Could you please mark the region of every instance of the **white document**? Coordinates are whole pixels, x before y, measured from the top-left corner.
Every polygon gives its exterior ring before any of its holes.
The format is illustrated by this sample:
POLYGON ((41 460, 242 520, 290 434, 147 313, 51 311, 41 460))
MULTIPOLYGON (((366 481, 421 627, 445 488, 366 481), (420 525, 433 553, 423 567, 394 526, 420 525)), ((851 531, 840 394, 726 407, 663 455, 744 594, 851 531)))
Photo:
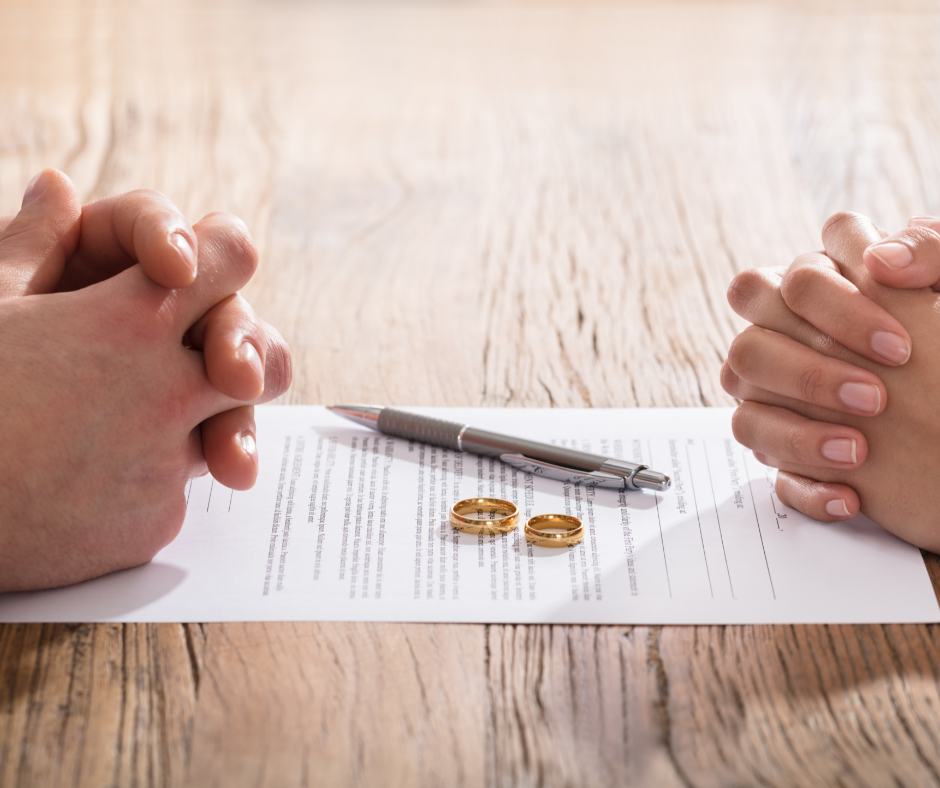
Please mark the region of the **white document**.
POLYGON ((669 493, 623 492, 534 478, 494 460, 392 438, 358 427, 319 407, 270 407, 256 409, 261 473, 253 491, 232 492, 207 477, 191 482, 187 517, 179 537, 147 565, 65 589, 0 596, 0 621, 92 621, 191 622, 261 620, 668 624, 928 622, 940 620, 940 610, 920 553, 862 516, 841 524, 819 524, 781 505, 773 492, 773 475, 731 438, 730 409, 537 410, 533 409, 414 409, 440 418, 644 463, 673 477, 669 493), (525 539, 521 525, 511 534, 484 537, 460 533, 449 526, 448 511, 457 499, 480 496, 512 499, 526 517, 541 513, 571 513, 584 521, 586 538, 573 548, 532 547, 525 539))

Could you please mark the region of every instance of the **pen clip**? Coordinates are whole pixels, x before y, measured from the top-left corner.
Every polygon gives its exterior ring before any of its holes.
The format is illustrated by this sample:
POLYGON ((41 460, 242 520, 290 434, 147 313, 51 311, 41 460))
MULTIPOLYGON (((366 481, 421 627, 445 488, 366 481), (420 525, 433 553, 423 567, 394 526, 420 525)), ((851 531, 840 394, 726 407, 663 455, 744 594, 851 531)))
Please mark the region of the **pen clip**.
POLYGON ((526 473, 555 480, 575 483, 579 482, 597 486, 623 488, 628 486, 627 479, 621 476, 600 471, 590 472, 553 464, 531 458, 521 454, 504 454, 500 456, 501 461, 526 473))

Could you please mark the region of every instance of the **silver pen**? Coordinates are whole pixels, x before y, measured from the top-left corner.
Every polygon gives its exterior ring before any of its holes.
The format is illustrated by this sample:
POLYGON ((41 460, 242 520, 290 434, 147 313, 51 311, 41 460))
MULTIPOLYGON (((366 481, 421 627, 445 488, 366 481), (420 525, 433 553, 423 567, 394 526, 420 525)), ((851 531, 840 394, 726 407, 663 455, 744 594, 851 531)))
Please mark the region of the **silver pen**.
POLYGON ((415 414, 387 407, 363 405, 336 405, 327 407, 333 413, 381 433, 464 452, 499 458, 503 462, 524 472, 556 480, 619 488, 665 491, 672 485, 670 477, 641 464, 481 430, 466 425, 415 414))

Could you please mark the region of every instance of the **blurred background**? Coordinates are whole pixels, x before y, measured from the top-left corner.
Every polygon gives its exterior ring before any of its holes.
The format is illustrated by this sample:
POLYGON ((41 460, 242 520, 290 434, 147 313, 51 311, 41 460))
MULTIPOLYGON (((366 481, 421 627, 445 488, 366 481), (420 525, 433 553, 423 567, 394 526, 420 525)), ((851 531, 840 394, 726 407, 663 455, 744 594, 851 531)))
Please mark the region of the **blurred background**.
POLYGON ((161 190, 194 221, 211 210, 231 211, 246 220, 262 252, 262 270, 245 292, 260 314, 281 329, 295 351, 297 383, 288 401, 365 400, 464 405, 603 405, 731 404, 716 383, 718 363, 739 325, 725 305, 724 290, 736 269, 782 263, 818 244, 825 217, 842 207, 867 213, 888 228, 899 228, 911 214, 940 211, 940 148, 931 142, 938 130, 938 14, 930 3, 810 2, 326 2, 225 0, 6 0, 0 4, 0 213, 15 213, 29 177, 45 165, 65 169, 86 201, 139 186, 161 190), (426 359, 453 359, 447 384, 426 359), (669 362, 649 358, 648 347, 665 348, 669 362))

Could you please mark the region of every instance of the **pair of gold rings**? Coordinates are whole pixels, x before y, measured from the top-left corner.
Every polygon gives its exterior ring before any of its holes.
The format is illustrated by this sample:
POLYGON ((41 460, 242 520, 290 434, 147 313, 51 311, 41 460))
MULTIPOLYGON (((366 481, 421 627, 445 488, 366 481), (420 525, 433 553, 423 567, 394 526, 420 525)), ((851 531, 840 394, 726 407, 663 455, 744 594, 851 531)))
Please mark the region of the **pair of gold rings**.
MULTIPOLYGON (((515 529, 519 520, 519 508, 509 500, 492 498, 470 498, 456 502, 450 510, 450 521, 455 528, 466 533, 486 535, 509 533, 515 529), (471 513, 476 516, 465 516, 471 513)), ((584 533, 582 522, 576 517, 560 514, 543 514, 534 516, 527 521, 524 528, 526 539, 535 545, 547 547, 569 547, 577 544, 583 539, 584 533)))

